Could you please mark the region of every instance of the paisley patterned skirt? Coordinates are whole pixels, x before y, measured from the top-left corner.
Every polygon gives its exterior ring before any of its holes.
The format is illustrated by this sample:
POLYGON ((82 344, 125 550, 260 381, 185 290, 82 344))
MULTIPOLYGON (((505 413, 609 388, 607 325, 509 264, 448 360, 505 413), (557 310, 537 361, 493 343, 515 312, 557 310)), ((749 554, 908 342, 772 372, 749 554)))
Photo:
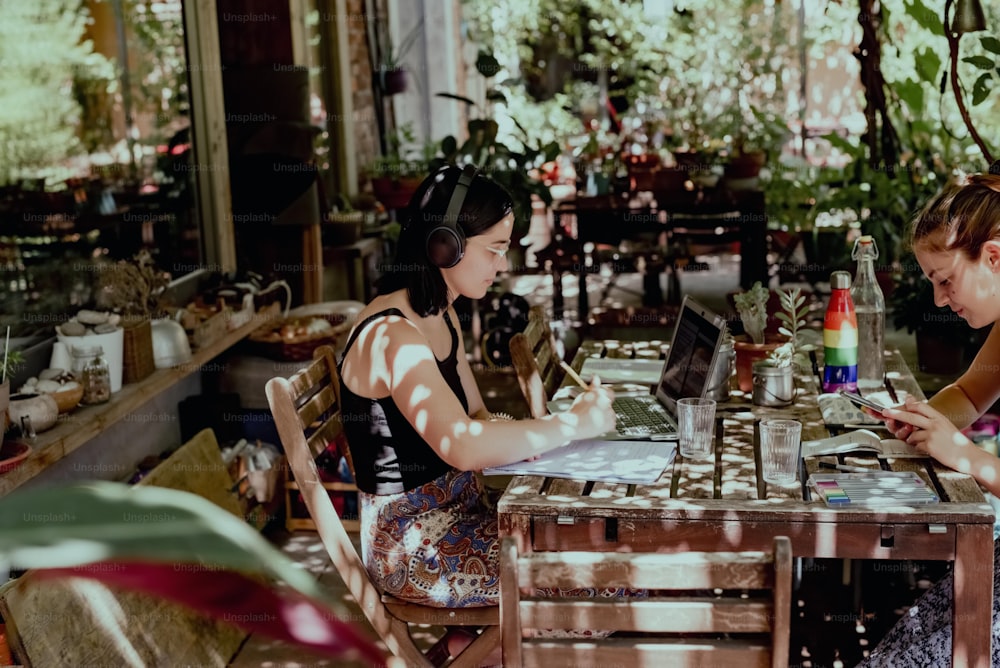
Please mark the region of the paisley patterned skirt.
POLYGON ((375 495, 359 493, 363 560, 374 582, 382 591, 404 600, 435 607, 477 607, 498 605, 499 599, 499 546, 498 523, 495 505, 481 488, 474 472, 452 471, 411 491, 389 495, 375 495))
MULTIPOLYGON (((389 495, 373 495, 359 492, 363 561, 374 583, 381 591, 404 600, 434 607, 483 607, 499 605, 499 535, 495 499, 483 489, 474 473, 454 470, 412 491, 389 495)), ((558 590, 561 595, 592 597, 647 596, 649 592, 620 589, 575 588, 558 590)), ((554 637, 584 637, 608 635, 606 631, 585 630, 577 632, 557 632, 554 637)), ((536 595, 551 595, 555 590, 537 590, 536 595)))

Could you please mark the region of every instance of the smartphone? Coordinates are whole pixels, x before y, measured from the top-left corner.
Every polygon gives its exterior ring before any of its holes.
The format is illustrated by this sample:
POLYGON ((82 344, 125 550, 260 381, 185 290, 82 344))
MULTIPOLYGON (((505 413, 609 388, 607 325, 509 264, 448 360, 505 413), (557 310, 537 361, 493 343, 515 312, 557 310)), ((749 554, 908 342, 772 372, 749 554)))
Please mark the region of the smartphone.
POLYGON ((880 412, 889 407, 880 404, 870 399, 864 397, 856 393, 845 391, 840 391, 840 394, 857 405, 869 408, 877 412, 880 412))

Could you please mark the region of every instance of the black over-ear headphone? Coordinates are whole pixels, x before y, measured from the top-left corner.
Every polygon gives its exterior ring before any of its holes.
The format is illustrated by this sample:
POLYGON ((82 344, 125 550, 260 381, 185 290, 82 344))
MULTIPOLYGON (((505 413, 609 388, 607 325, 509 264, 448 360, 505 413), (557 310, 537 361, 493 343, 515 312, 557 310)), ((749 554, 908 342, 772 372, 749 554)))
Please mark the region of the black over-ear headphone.
POLYGON ((442 268, 449 268, 454 266, 464 257, 465 237, 464 233, 457 221, 470 186, 477 172, 475 165, 467 165, 463 170, 453 191, 445 214, 442 221, 429 230, 426 237, 426 249, 427 257, 433 265, 442 268))

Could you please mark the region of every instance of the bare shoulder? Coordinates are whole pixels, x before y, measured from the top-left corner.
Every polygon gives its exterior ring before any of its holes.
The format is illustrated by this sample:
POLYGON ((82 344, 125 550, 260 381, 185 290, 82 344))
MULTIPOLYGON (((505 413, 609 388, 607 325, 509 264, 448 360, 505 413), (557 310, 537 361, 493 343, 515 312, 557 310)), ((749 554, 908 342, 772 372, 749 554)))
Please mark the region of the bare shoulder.
POLYGON ((404 347, 412 351, 426 349, 430 353, 426 340, 411 318, 413 314, 403 294, 401 300, 394 298, 397 293, 377 297, 358 314, 356 323, 350 334, 354 339, 343 360, 342 373, 345 382, 352 390, 364 396, 385 393, 394 359, 404 347))

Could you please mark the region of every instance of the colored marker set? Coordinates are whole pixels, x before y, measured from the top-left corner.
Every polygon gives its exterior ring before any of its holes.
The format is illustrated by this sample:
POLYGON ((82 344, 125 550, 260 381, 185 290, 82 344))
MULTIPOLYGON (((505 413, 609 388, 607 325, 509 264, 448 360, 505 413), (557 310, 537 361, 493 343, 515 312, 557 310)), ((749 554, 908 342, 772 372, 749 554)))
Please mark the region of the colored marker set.
POLYGON ((921 477, 914 472, 884 472, 875 471, 867 473, 815 474, 810 476, 809 484, 829 507, 841 507, 857 505, 875 508, 890 505, 908 505, 937 503, 940 499, 921 477))

